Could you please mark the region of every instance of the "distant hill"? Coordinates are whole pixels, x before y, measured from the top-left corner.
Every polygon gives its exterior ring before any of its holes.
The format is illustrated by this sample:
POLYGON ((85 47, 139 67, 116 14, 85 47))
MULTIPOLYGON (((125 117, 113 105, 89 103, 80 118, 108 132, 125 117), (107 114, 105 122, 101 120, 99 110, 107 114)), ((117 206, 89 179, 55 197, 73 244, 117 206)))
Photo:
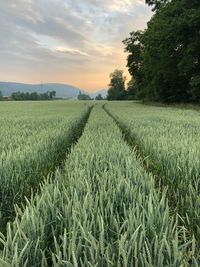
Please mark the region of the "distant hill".
MULTIPOLYGON (((10 82, 0 82, 0 90, 3 94, 5 96, 9 96, 14 92, 18 91, 25 92, 33 92, 42 93, 55 90, 56 92, 56 97, 63 98, 72 98, 76 99, 79 93, 80 89, 70 85, 66 84, 51 83, 39 84, 29 84, 10 82)), ((107 90, 100 90, 94 93, 91 93, 81 90, 82 93, 88 94, 92 97, 96 97, 100 92, 104 98, 107 94, 107 90)))

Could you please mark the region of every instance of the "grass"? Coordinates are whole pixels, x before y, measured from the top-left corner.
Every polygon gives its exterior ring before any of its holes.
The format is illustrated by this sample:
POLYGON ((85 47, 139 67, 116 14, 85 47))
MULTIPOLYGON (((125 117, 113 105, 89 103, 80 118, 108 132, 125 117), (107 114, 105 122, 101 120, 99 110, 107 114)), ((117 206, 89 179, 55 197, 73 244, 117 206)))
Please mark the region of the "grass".
POLYGON ((186 226, 190 232, 191 237, 194 233, 200 249, 200 230, 199 226, 200 210, 200 191, 199 176, 200 164, 199 160, 200 156, 199 148, 200 144, 200 133, 199 112, 192 110, 179 109, 168 107, 170 108, 147 106, 136 103, 127 103, 112 103, 106 104, 106 107, 124 129, 129 132, 129 136, 137 146, 142 156, 149 171, 155 173, 157 177, 157 181, 162 188, 167 187, 167 194, 170 204, 174 211, 179 213, 182 218, 179 222, 186 226))
POLYGON ((143 101, 145 102, 135 101, 136 102, 155 107, 157 106, 158 107, 172 108, 185 109, 189 109, 198 111, 200 110, 200 106, 199 104, 189 103, 181 103, 167 104, 155 102, 143 101))
POLYGON ((198 260, 195 256, 196 250, 196 243, 194 238, 188 240, 188 234, 185 228, 178 225, 178 215, 170 216, 169 208, 165 189, 162 193, 156 189, 154 177, 145 171, 141 162, 137 157, 135 151, 131 149, 123 139, 121 131, 111 117, 102 109, 101 105, 96 105, 92 111, 83 133, 78 142, 71 151, 66 161, 63 171, 56 173, 54 181, 48 180, 42 185, 40 193, 28 200, 24 208, 16 208, 17 215, 15 221, 7 226, 7 236, 1 236, 1 241, 4 247, 1 257, 1 266, 120 266, 136 266, 140 267, 160 266, 198 266, 198 260))
POLYGON ((56 167, 60 166, 71 146, 81 134, 85 122, 89 113, 89 109, 83 104, 66 104, 66 102, 48 102, 44 103, 38 102, 25 102, 19 104, 15 102, 9 102, 0 104, 0 123, 1 127, 0 136, 0 181, 1 185, 0 192, 0 212, 1 231, 4 231, 7 220, 11 220, 15 217, 14 204, 19 204, 25 201, 24 197, 29 197, 39 189, 39 185, 46 176, 52 174, 56 167))

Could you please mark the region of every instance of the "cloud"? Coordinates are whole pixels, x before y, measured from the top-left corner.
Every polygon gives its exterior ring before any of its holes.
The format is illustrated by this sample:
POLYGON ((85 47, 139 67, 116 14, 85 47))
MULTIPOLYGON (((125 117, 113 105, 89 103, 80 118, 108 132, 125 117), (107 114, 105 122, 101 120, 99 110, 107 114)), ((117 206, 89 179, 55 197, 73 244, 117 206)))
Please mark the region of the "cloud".
POLYGON ((72 55, 75 56, 73 55, 80 56, 88 56, 88 54, 79 50, 75 49, 71 49, 63 47, 57 47, 56 50, 57 51, 61 53, 72 55))
POLYGON ((130 31, 144 28, 151 15, 150 9, 145 5, 143 0, 75 0, 9 0, 7 1, 0 1, 0 8, 1 12, 0 21, 0 36, 1 40, 0 45, 0 80, 4 80, 30 82, 37 82, 41 80, 49 81, 70 83, 83 88, 87 85, 90 89, 107 86, 108 82, 109 73, 116 68, 124 68, 126 63, 121 41, 128 36, 130 31), (86 82, 85 77, 90 80, 90 85, 86 82))

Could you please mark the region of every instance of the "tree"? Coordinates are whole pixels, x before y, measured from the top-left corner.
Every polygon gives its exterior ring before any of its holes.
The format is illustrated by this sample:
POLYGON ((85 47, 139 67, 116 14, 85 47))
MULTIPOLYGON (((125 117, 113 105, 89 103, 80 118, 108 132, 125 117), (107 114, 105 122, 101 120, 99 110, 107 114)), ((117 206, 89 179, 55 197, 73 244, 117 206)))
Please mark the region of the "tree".
POLYGON ((103 100, 103 98, 101 94, 98 94, 95 98, 95 100, 103 100))
POLYGON ((37 92, 33 92, 29 94, 27 94, 27 99, 25 100, 43 100, 47 99, 47 93, 45 94, 40 94, 39 96, 37 92))
POLYGON ((1 91, 0 92, 0 101, 3 100, 3 95, 1 91))
POLYGON ((144 68, 143 62, 144 46, 142 42, 142 37, 144 33, 141 31, 135 31, 137 32, 132 32, 130 33, 130 37, 124 40, 123 42, 125 46, 125 52, 128 52, 127 63, 128 70, 132 77, 134 76, 135 86, 137 89, 135 93, 138 99, 142 99, 145 98, 146 92, 145 94, 146 82, 144 68))
POLYGON ((49 96, 49 92, 48 91, 44 93, 41 93, 40 96, 40 100, 46 100, 50 99, 49 96))
POLYGON ((20 101, 25 100, 49 100, 53 99, 54 95, 55 97, 56 92, 54 91, 49 91, 44 93, 38 94, 37 92, 33 92, 29 93, 29 92, 24 93, 19 91, 17 92, 12 93, 11 98, 14 100, 20 101))
POLYGON ((191 1, 187 0, 175 0, 167 1, 147 0, 148 5, 154 5, 156 12, 148 24, 148 28, 143 32, 132 32, 129 38, 124 41, 125 46, 125 50, 128 54, 127 66, 131 75, 134 76, 136 83, 136 95, 142 99, 146 99, 168 103, 173 102, 187 102, 192 101, 196 102, 200 101, 200 95, 199 91, 200 81, 200 34, 199 30, 200 26, 200 1, 196 0, 191 1))
POLYGON ((147 0, 145 1, 147 5, 152 6, 153 6, 153 10, 152 8, 153 11, 157 10, 161 8, 168 2, 170 1, 168 0, 147 0))
POLYGON ((49 94, 49 98, 52 99, 56 97, 56 91, 50 91, 49 94))
POLYGON ((110 74, 110 82, 109 86, 107 99, 110 100, 121 100, 125 99, 126 92, 125 89, 125 77, 123 75, 123 71, 121 70, 115 70, 114 72, 110 74))
POLYGON ((22 94, 19 90, 18 92, 15 92, 11 94, 11 98, 14 100, 18 100, 16 101, 20 100, 24 100, 22 96, 22 94))
POLYGON ((127 87, 127 94, 126 98, 129 100, 137 99, 136 98, 136 86, 134 78, 133 78, 128 82, 127 87))
POLYGON ((90 96, 86 94, 82 94, 81 91, 79 91, 78 100, 91 100, 91 97, 90 96))
POLYGON ((191 88, 190 92, 191 94, 192 100, 197 103, 200 103, 200 75, 197 76, 192 78, 191 83, 190 81, 191 88))

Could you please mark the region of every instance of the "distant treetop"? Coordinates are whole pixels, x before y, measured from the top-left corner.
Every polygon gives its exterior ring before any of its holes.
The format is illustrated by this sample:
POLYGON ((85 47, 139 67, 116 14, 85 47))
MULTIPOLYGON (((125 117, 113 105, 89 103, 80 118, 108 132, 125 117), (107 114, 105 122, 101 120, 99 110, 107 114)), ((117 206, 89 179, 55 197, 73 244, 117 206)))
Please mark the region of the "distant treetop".
POLYGON ((82 94, 80 90, 78 96, 78 100, 91 100, 91 97, 90 96, 86 94, 82 94))

